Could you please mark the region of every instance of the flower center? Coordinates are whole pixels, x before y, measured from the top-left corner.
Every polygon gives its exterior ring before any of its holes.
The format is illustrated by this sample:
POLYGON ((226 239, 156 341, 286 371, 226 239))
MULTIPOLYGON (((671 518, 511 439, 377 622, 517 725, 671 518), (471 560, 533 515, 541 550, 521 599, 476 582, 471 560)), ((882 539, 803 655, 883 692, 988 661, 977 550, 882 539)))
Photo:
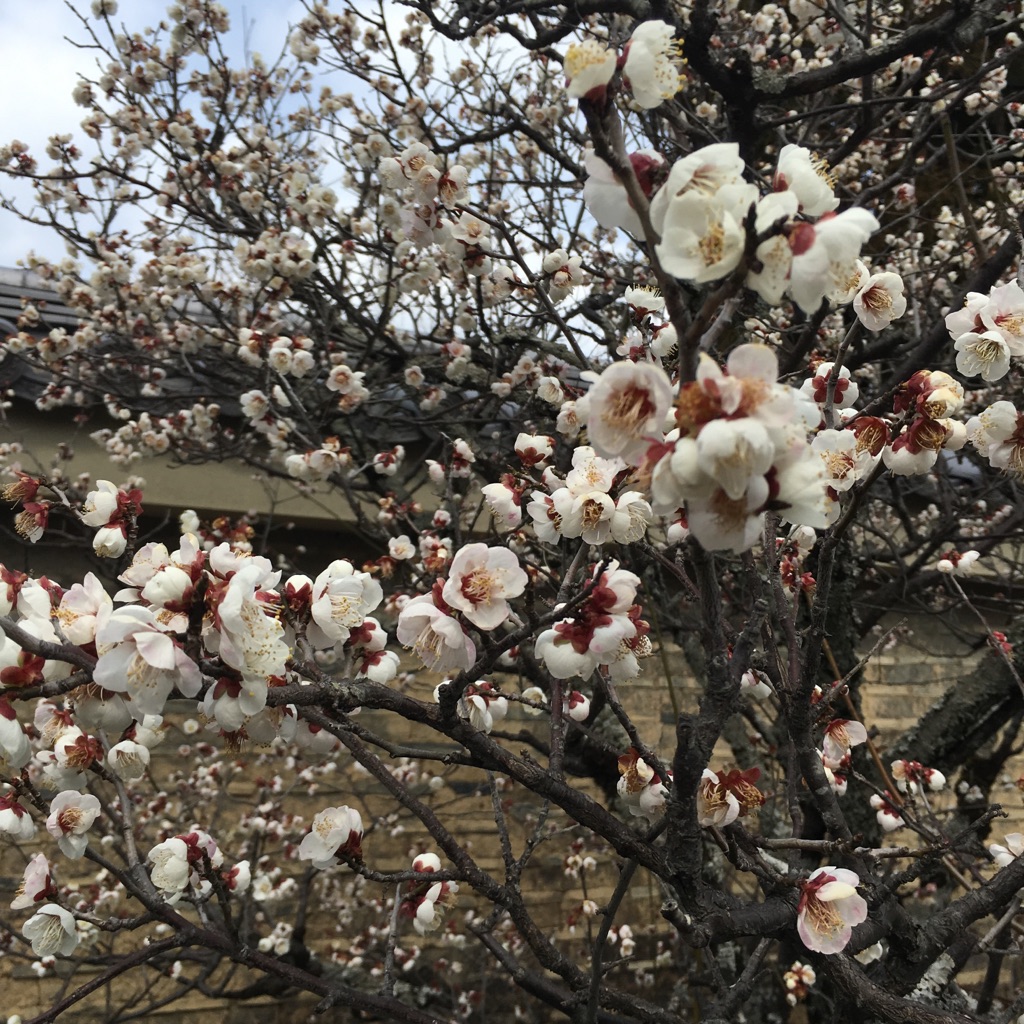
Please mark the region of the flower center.
POLYGON ((57 817, 57 822, 58 826, 63 832, 66 835, 75 831, 81 824, 83 817, 82 810, 78 807, 68 807, 61 811, 57 817))
POLYGON ((865 292, 863 296, 864 305, 869 309, 876 312, 883 312, 892 310, 892 298, 888 291, 884 287, 876 285, 865 292))
POLYGON ((706 266, 711 266, 721 262, 725 249, 724 228, 719 221, 709 226, 708 233, 702 237, 698 243, 699 252, 706 266))
POLYGON ((810 894, 806 906, 807 917, 810 921, 812 930, 821 936, 832 936, 843 927, 842 917, 833 903, 818 899, 816 895, 810 894))
POLYGON ((849 454, 833 451, 821 453, 827 469, 831 477, 837 480, 845 479, 847 475, 854 466, 854 461, 849 454))
POLYGON ((1015 335, 1019 335, 1024 334, 1024 313, 1016 313, 996 317, 995 321, 1001 329, 1015 335))
POLYGON ((472 570, 463 577, 461 583, 461 592, 466 599, 475 605, 489 602, 497 585, 496 577, 489 569, 483 567, 472 570))
POLYGON ((1004 344, 990 339, 984 339, 979 341, 972 347, 972 351, 975 357, 978 361, 987 365, 992 364, 999 360, 1002 356, 1004 352, 1004 344))
POLYGON ((614 395, 609 402, 602 417, 603 422, 610 427, 634 435, 639 434, 655 411, 655 404, 651 401, 649 392, 645 389, 630 385, 614 395))

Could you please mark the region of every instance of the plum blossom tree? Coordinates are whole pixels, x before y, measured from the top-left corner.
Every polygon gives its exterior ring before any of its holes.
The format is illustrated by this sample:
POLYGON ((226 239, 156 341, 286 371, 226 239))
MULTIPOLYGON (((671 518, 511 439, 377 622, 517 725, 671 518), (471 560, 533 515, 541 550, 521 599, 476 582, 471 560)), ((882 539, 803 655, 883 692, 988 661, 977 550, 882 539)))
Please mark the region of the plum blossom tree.
POLYGON ((819 1022, 854 1004, 866 1019, 923 1024, 1007 1024, 1024 1006, 1010 985, 1024 872, 1020 833, 999 836, 993 789, 1019 744, 1024 685, 1008 622, 1019 606, 1024 444, 1021 183, 1020 10, 1000 0, 904 3, 707 0, 358 4, 310 1, 278 58, 226 59, 227 12, 212 0, 176 0, 156 27, 130 25, 111 0, 81 12, 80 134, 54 133, 43 157, 16 140, 0 148, 4 174, 34 186, 34 201, 5 205, 64 240, 67 259, 26 261, 77 317, 77 327, 45 330, 46 309, 27 302, 0 365, 35 373, 38 410, 73 409, 124 480, 32 471, 31 453, 0 447, 15 530, 24 545, 77 537, 99 567, 78 581, 0 567, 0 835, 24 876, 0 922, 2 957, 97 970, 32 1019, 51 1021, 103 989, 147 979, 136 1016, 192 994, 228 1001, 293 992, 394 1022, 486 1019, 485 992, 522 1017, 607 1024, 783 1019, 797 1001, 819 1022), (250 527, 185 511, 172 538, 147 521, 139 472, 148 459, 236 460, 282 485, 342 506, 370 554, 295 565, 250 527), (966 616, 988 659, 904 735, 883 741, 863 712, 863 668, 897 632, 887 613, 923 609, 952 628, 966 616), (493 850, 466 841, 455 797, 470 787, 493 817, 493 850), (553 922, 544 897, 564 882, 580 898, 553 922), (697 701, 681 702, 670 676, 681 659, 697 683, 697 701), (648 733, 634 695, 672 721, 665 739, 648 733), (603 904, 589 885, 614 866, 603 904), (246 778, 255 798, 231 799, 246 778))

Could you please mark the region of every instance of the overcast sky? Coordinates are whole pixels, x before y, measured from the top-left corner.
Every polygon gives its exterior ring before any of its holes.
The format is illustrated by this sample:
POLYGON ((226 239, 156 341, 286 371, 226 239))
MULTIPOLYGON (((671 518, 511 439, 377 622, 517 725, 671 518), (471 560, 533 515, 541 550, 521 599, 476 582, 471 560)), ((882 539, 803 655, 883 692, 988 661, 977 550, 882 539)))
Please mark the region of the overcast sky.
MULTIPOLYGON (((81 23, 62 0, 34 0, 30 2, 0 0, 0 138, 5 143, 15 139, 28 143, 46 167, 45 144, 49 135, 68 131, 81 138, 80 124, 84 111, 70 99, 78 71, 91 72, 96 63, 92 52, 76 48, 68 39, 79 41, 85 38, 81 23)), ((287 36, 288 26, 302 18, 303 10, 300 0, 221 0, 231 14, 231 56, 241 62, 245 47, 243 25, 248 25, 248 49, 269 57, 277 55, 287 36)), ((24 224, 6 210, 0 210, 0 267, 12 267, 30 248, 53 259, 63 255, 63 248, 50 231, 24 224)), ((161 20, 170 0, 120 0, 118 18, 132 32, 161 20)), ((0 190, 7 195, 13 191, 8 180, 1 180, 0 190)), ((91 0, 81 0, 78 5, 87 13, 91 0)), ((16 190, 20 198, 30 194, 16 190)))

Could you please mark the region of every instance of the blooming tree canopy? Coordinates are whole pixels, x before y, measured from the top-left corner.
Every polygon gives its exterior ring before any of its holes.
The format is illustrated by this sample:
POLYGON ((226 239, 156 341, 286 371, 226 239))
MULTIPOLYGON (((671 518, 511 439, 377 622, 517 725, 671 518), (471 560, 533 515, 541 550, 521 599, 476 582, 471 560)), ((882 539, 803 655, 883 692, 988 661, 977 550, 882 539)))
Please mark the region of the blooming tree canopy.
MULTIPOLYGON (((0 170, 35 192, 5 206, 62 238, 68 257, 26 261, 76 322, 50 329, 45 305, 28 301, 0 349, 0 369, 38 413, 67 409, 111 458, 110 480, 73 475, 69 457, 0 444, 12 553, 0 568, 0 835, 23 877, 0 921, 0 955, 26 958, 41 976, 87 963, 113 985, 158 972, 145 1012, 189 993, 239 1000, 291 991, 393 1021, 483 1020, 485 991, 524 1017, 646 1024, 780 1019, 798 1001, 816 1021, 854 1004, 872 1019, 923 1024, 1016 1020, 1021 1005, 1001 982, 1015 945, 1024 866, 1019 832, 985 846, 1000 811, 995 792, 1019 747, 1021 674, 1010 623, 1020 603, 1024 459, 1020 12, 1007 3, 670 2, 307 4, 278 58, 226 59, 227 12, 212 0, 177 0, 156 27, 129 24, 113 0, 96 0, 80 17, 86 65, 73 95, 83 114, 37 154, 16 140, 0 146, 0 170), (334 560, 276 546, 277 525, 180 512, 177 530, 146 513, 145 466, 158 457, 188 466, 228 459, 335 512, 348 526, 334 560), (988 654, 906 735, 881 735, 864 709, 864 669, 913 630, 890 613, 922 611, 988 654), (94 571, 56 580, 33 569, 31 554, 53 542, 83 548, 94 571), (493 844, 468 837, 467 793, 493 822, 493 844), (963 970, 973 955, 989 958, 983 981, 963 970), (573 904, 551 920, 552 886, 573 904)), ((40 1020, 74 1008, 100 985, 72 986, 40 1020)))

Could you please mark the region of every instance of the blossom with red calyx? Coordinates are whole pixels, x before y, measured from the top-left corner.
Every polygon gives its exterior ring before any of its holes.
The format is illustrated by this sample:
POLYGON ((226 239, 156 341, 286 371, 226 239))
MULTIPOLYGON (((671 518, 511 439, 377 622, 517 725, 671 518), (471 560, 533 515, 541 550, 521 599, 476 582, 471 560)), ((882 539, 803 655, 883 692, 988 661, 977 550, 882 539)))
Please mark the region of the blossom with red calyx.
POLYGON ((48 519, 51 502, 47 501, 39 502, 24 502, 23 510, 15 519, 15 528, 19 535, 33 543, 37 542, 42 536, 48 524, 48 519))
POLYGON ((587 426, 589 439, 596 453, 603 458, 621 457, 629 462, 638 462, 652 442, 663 441, 663 426, 673 401, 673 390, 666 372, 652 363, 615 362, 605 369, 586 396, 587 426))
POLYGON ((41 480, 19 470, 14 470, 17 480, 6 485, 0 491, 0 498, 13 503, 28 501, 33 501, 39 488, 42 484, 41 480))
POLYGON ((592 37, 568 46, 565 56, 563 66, 566 77, 566 89, 569 96, 599 103, 605 99, 608 86, 617 70, 618 56, 615 50, 605 46, 592 37))
POLYGON ((524 482, 520 485, 513 474, 507 473, 502 475, 498 482, 487 484, 481 488, 481 492, 486 501, 496 528, 500 532, 518 529, 522 520, 522 498, 528 484, 524 482))
POLYGON ((0 771, 4 774, 16 773, 31 761, 31 748, 27 734, 18 720, 16 713, 7 697, 0 697, 0 771))
POLYGON ((991 405, 967 422, 968 439, 992 465, 1020 479, 1024 479, 1024 413, 1019 413, 1011 402, 1003 400, 991 405))
POLYGON ((617 649, 610 658, 606 658, 603 663, 607 663, 609 679, 618 681, 632 679, 639 675, 641 670, 640 661, 653 655, 653 647, 648 635, 650 631, 650 624, 642 618, 642 606, 634 605, 627 611, 627 616, 634 626, 634 635, 621 638, 617 649))
POLYGON ((734 770, 720 774, 705 768, 698 791, 698 822, 705 827, 728 825, 738 817, 746 815, 751 810, 764 804, 765 798, 755 784, 761 773, 757 766, 744 771, 734 770))
POLYGON ((887 791, 884 796, 877 794, 872 794, 869 801, 871 806, 876 812, 876 818, 879 825, 886 833, 896 830, 904 826, 905 822, 891 794, 887 791))
POLYGON ((894 411, 898 413, 914 411, 925 417, 936 419, 952 416, 961 409, 964 399, 964 390, 961 384, 944 371, 934 371, 925 369, 916 372, 898 387, 893 403, 894 411))
MULTIPOLYGON (((399 908, 401 914, 412 919, 415 930, 422 935, 439 927, 444 919, 444 910, 455 905, 458 884, 453 881, 441 881, 433 882, 411 882, 399 908)), ((436 854, 426 853, 418 856, 413 860, 412 870, 429 876, 441 869, 441 863, 436 854)))
POLYGON ((596 580, 585 601, 573 611, 573 616, 561 620, 538 636, 535 647, 536 655, 554 677, 564 679, 577 676, 587 679, 600 664, 610 664, 620 658, 621 642, 637 636, 637 624, 630 616, 640 579, 632 573, 618 568, 618 563, 613 561, 596 580))
POLYGON ((661 20, 643 21, 635 29, 625 47, 622 60, 623 77, 632 92, 634 101, 643 109, 652 109, 673 98, 685 85, 686 79, 682 69, 686 62, 682 55, 682 41, 677 39, 674 26, 661 20))
POLYGON ((263 680, 245 679, 237 675, 225 673, 218 678, 216 684, 207 690, 201 706, 204 714, 209 718, 215 719, 220 727, 228 732, 235 732, 242 729, 247 718, 258 713, 266 706, 267 685, 263 680))
MULTIPOLYGON (((828 388, 832 375, 834 362, 822 362, 815 368, 813 377, 804 381, 800 389, 802 393, 809 396, 819 405, 824 405, 827 399, 828 388)), ((844 366, 838 372, 835 384, 833 403, 835 408, 840 409, 854 405, 859 397, 859 385, 850 378, 850 370, 844 366)))
POLYGON ((807 948, 825 954, 840 953, 850 941, 852 928, 867 919, 867 903, 856 891, 859 881, 858 875, 852 871, 832 866, 826 866, 816 870, 802 885, 798 908, 797 929, 801 940, 807 948))
POLYGON ((6 653, 9 649, 14 658, 13 663, 6 665, 0 669, 0 683, 7 687, 22 688, 39 685, 44 682, 45 659, 29 652, 20 649, 13 642, 9 641, 0 651, 6 653))
POLYGON ((860 721, 841 719, 833 719, 826 728, 823 744, 823 752, 829 760, 839 762, 850 750, 854 746, 867 741, 867 730, 860 721))
POLYGON ((590 699, 577 690, 573 690, 563 699, 563 713, 575 722, 583 722, 589 717, 590 711, 590 699))
POLYGON ((155 886, 170 897, 169 902, 176 902, 191 881, 199 882, 201 869, 205 866, 205 860, 209 860, 210 866, 217 869, 224 859, 212 837, 199 829, 187 834, 176 835, 153 847, 149 852, 147 860, 151 865, 151 878, 155 886))
POLYGON ((391 681, 397 674, 400 662, 399 656, 395 652, 383 650, 368 651, 355 665, 355 672, 356 678, 366 678, 375 683, 385 684, 391 681))
MULTIPOLYGON (((626 753, 618 758, 618 767, 620 778, 617 784, 617 792, 624 801, 628 810, 635 816, 645 817, 652 822, 658 818, 664 809, 668 794, 668 787, 657 772, 646 763, 635 748, 631 747, 626 753)), ((667 781, 671 783, 671 772, 667 781)))
POLYGON ((809 989, 816 982, 816 974, 812 967, 798 961, 793 963, 783 976, 784 985, 787 991, 786 999, 790 1006, 794 1006, 807 997, 809 989))
POLYGON ((514 449, 524 467, 528 469, 547 461, 553 454, 555 440, 551 436, 519 433, 514 444, 514 449))
POLYGON ((506 717, 508 706, 507 699, 495 690, 493 684, 485 681, 480 681, 467 687, 459 704, 460 714, 467 719, 474 728, 489 734, 495 724, 506 717))
POLYGON ((892 762, 890 767, 892 775, 900 792, 915 794, 921 789, 936 791, 942 790, 947 782, 944 774, 936 769, 923 766, 920 762, 902 759, 892 762))
POLYGON ((0 838, 15 842, 27 841, 32 839, 35 833, 35 825, 31 816, 19 802, 17 796, 14 792, 8 792, 0 796, 0 838))
POLYGON ((28 575, 0 564, 0 614, 10 615, 17 605, 18 599, 23 587, 31 579, 28 575))
POLYGON ((96 490, 89 492, 82 507, 80 514, 83 523, 98 530, 94 540, 94 550, 102 557, 119 557, 126 548, 129 529, 142 513, 142 492, 138 489, 124 490, 117 488, 111 481, 99 480, 96 490))
POLYGON ((40 902, 56 895, 57 891, 52 883, 49 864, 45 855, 39 852, 30 860, 24 871, 22 881, 11 904, 11 909, 16 910, 27 909, 40 902))
POLYGON ((54 744, 54 754, 57 763, 63 768, 75 771, 84 771, 96 761, 103 761, 103 746, 100 740, 85 733, 77 727, 73 727, 61 733, 54 744))
POLYGON ((948 435, 946 426, 943 422, 918 415, 903 430, 882 453, 883 462, 895 475, 913 475, 928 472, 938 459, 938 452, 945 444, 948 435))
POLYGON ((55 838, 62 853, 70 859, 78 859, 84 856, 88 841, 87 833, 100 813, 100 802, 93 794, 85 794, 72 791, 64 791, 56 795, 51 802, 49 816, 46 822, 47 831, 55 838))
POLYGON ((936 564, 935 568, 941 573, 958 576, 968 574, 973 570, 974 564, 980 557, 980 553, 973 549, 961 553, 951 549, 944 554, 936 564))
POLYGON ((852 768, 852 759, 849 753, 837 762, 829 759, 819 750, 825 776, 832 791, 838 796, 844 796, 848 786, 848 776, 852 768))
POLYGON ((1012 655, 1013 651, 1013 645, 1002 631, 994 630, 989 634, 988 642, 992 647, 1006 655, 1012 655))
POLYGON ((818 217, 835 210, 839 204, 839 199, 834 196, 835 179, 823 158, 804 147, 794 144, 787 144, 780 150, 772 183, 772 193, 792 192, 796 198, 798 211, 808 217, 818 217))
POLYGON ((905 313, 907 306, 903 281, 899 274, 889 272, 871 274, 857 292, 853 300, 853 308, 861 323, 869 330, 877 333, 905 313))
MULTIPOLYGON (((620 228, 639 238, 643 238, 643 228, 622 181, 610 165, 591 150, 586 150, 583 155, 587 178, 584 183, 583 196, 587 209, 600 225, 607 228, 620 228)), ((667 175, 665 159, 654 150, 646 149, 627 155, 642 190, 648 200, 667 175)))
POLYGON ((221 882, 227 890, 242 893, 249 889, 251 882, 251 869, 249 860, 244 860, 237 863, 229 870, 221 873, 221 882))
POLYGON ((362 859, 363 824, 359 812, 345 805, 325 809, 314 816, 310 833, 303 838, 298 853, 300 859, 311 861, 313 867, 322 870, 348 858, 358 861, 362 859))

